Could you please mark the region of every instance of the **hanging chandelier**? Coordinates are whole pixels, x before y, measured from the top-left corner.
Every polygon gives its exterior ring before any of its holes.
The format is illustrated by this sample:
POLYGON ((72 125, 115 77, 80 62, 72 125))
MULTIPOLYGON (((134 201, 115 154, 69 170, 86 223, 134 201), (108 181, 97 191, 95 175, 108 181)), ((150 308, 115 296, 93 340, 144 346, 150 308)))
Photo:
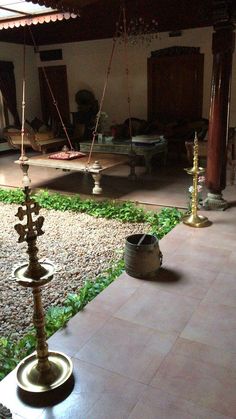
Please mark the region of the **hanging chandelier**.
POLYGON ((127 30, 129 41, 131 45, 139 45, 141 44, 145 46, 149 46, 153 40, 158 38, 158 24, 157 20, 153 19, 152 19, 150 23, 146 22, 143 17, 134 17, 136 18, 130 20, 127 30))
MULTIPOLYGON (((158 22, 155 18, 149 19, 149 20, 141 16, 134 16, 129 20, 127 20, 126 25, 126 33, 128 40, 129 44, 135 46, 143 46, 148 47, 154 39, 158 39, 158 22)), ((124 41, 125 36, 125 32, 124 23, 117 22, 117 32, 121 42, 124 41)))

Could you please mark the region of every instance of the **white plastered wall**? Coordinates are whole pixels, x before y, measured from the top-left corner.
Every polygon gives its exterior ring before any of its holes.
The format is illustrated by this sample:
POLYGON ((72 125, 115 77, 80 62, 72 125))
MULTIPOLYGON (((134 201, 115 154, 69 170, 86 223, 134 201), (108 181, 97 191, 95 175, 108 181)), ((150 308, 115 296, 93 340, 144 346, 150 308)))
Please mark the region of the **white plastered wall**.
MULTIPOLYGON (((181 46, 200 47, 200 52, 204 54, 204 75, 203 98, 203 109, 202 116, 208 119, 209 113, 212 67, 212 55, 211 48, 213 27, 208 27, 181 31, 183 36, 174 38, 169 37, 168 33, 160 33, 159 39, 153 40, 151 44, 148 48, 139 45, 129 47, 129 61, 132 116, 147 119, 147 59, 150 55, 152 51, 173 46, 181 46)), ((70 43, 61 45, 63 52, 63 63, 67 65, 70 111, 76 111, 75 94, 79 89, 88 89, 94 92, 97 99, 101 97, 108 61, 112 46, 112 39, 106 39, 104 40, 88 41, 77 43, 70 43)), ((124 48, 119 44, 114 55, 110 77, 104 105, 104 110, 109 114, 109 121, 123 122, 128 116, 127 97, 127 89, 125 71, 124 48)), ((231 110, 230 125, 236 126, 236 52, 234 54, 232 77, 231 110)), ((41 49, 49 49, 58 48, 58 45, 50 45, 41 49)))
MULTIPOLYGON (((181 31, 183 36, 172 38, 166 33, 160 33, 159 39, 153 40, 149 47, 135 46, 129 47, 129 61, 132 116, 147 119, 147 59, 154 50, 175 46, 181 46, 200 47, 200 52, 204 54, 203 117, 208 118, 209 114, 211 80, 212 72, 212 55, 211 48, 213 27, 208 27, 181 31)), ((74 112, 78 109, 75 100, 75 93, 80 89, 87 89, 93 91, 98 101, 101 96, 104 84, 107 67, 112 45, 112 39, 99 40, 42 46, 41 50, 62 48, 63 60, 43 64, 47 65, 57 65, 64 64, 67 68, 70 111, 74 112)), ((108 112, 110 125, 114 120, 119 123, 128 117, 127 92, 125 72, 124 51, 123 45, 119 44, 115 52, 104 105, 104 111, 108 112)), ((27 47, 27 101, 26 114, 29 119, 40 115, 40 99, 37 66, 42 65, 36 58, 32 48, 27 47)), ((14 61, 19 109, 21 100, 22 56, 22 48, 17 45, 5 43, 0 43, 0 59, 14 61)), ((232 77, 231 100, 230 125, 236 127, 236 52, 234 52, 232 77)))

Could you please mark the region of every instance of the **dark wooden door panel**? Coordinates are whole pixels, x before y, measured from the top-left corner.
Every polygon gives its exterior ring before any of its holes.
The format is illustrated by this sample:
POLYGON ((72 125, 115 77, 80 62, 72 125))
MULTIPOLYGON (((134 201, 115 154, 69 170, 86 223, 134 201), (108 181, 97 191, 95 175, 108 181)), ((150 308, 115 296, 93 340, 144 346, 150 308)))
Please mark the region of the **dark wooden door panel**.
POLYGON ((154 57, 149 58, 148 63, 148 112, 150 120, 158 119, 169 120, 184 118, 193 119, 201 118, 202 114, 203 66, 204 58, 203 54, 154 57))

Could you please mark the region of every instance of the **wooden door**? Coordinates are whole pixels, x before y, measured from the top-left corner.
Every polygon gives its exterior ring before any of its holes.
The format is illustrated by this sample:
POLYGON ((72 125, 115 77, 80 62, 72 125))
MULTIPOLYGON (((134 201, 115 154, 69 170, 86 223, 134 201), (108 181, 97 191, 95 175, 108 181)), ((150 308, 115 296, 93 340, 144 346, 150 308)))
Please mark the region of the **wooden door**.
POLYGON ((202 117, 203 81, 203 73, 204 55, 199 53, 191 54, 171 56, 154 56, 148 59, 148 114, 149 120, 157 120, 168 121, 180 119, 198 119, 202 117))
MULTIPOLYGON (((70 120, 69 101, 68 94, 67 73, 66 66, 63 65, 59 66, 53 66, 45 67, 45 70, 48 81, 61 115, 63 122, 66 126, 70 124, 70 120)), ((45 77, 43 69, 39 67, 39 78, 41 99, 42 113, 45 123, 50 123, 54 131, 61 131, 61 125, 59 116, 57 111, 45 77)))

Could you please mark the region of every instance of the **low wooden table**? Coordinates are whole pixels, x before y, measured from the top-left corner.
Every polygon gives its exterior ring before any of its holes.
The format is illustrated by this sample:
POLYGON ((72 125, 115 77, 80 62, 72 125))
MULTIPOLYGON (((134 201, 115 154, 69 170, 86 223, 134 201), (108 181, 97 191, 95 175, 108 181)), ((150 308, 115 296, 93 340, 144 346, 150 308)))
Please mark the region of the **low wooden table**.
MULTIPOLYGON (((53 153, 40 155, 29 158, 24 164, 30 166, 44 167, 65 170, 71 171, 75 171, 87 173, 91 173, 94 180, 93 194, 102 194, 102 189, 100 185, 102 174, 111 168, 119 165, 128 163, 129 161, 128 156, 120 155, 116 154, 100 153, 93 152, 89 165, 87 164, 88 160, 88 155, 84 157, 78 159, 70 160, 57 160, 48 158, 50 154, 55 154, 53 153)), ((20 164, 22 163, 18 160, 14 163, 20 164)))
MULTIPOLYGON (((130 140, 119 140, 121 141, 114 140, 111 142, 106 142, 106 138, 102 143, 95 142, 93 147, 93 151, 99 153, 107 153, 118 154, 129 155, 138 156, 142 156, 144 157, 147 173, 151 173, 151 161, 154 155, 163 154, 163 158, 164 164, 166 163, 167 151, 167 140, 162 137, 157 137, 158 142, 151 144, 140 144, 132 143, 132 146, 130 140)), ((80 142, 80 151, 85 152, 89 152, 91 147, 91 142, 80 142)))

